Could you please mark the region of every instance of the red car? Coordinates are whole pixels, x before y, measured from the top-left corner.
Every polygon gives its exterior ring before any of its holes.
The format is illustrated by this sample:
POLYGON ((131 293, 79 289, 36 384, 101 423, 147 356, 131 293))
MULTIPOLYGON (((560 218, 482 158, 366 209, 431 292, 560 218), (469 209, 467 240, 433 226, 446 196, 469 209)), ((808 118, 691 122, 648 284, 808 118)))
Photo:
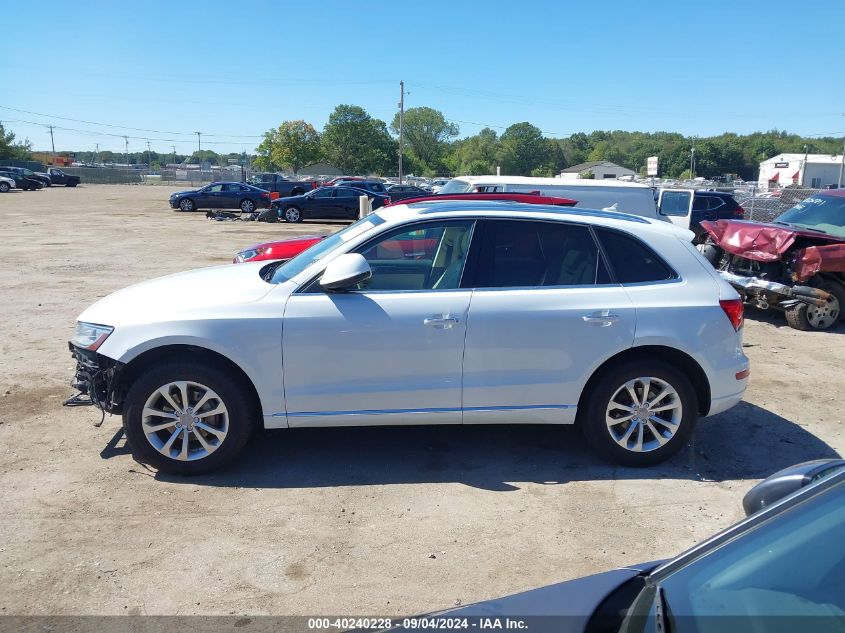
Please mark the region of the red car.
MULTIPOLYGON (((237 253, 232 263, 238 263, 289 259, 325 238, 327 235, 298 237, 255 245, 237 253)), ((468 200, 503 201, 560 206, 573 206, 577 204, 576 200, 558 197, 544 196, 533 194, 507 193, 468 193, 462 194, 439 195, 406 199, 391 204, 410 204, 418 202, 423 202, 457 200, 468 200)), ((397 241, 396 248, 404 250, 406 246, 397 241)), ((409 256, 417 256, 418 254, 405 253, 409 256)), ((419 247, 419 240, 415 243, 419 247)), ((389 243, 381 246, 387 247, 389 243)), ((383 209, 392 205, 388 204, 383 209)))

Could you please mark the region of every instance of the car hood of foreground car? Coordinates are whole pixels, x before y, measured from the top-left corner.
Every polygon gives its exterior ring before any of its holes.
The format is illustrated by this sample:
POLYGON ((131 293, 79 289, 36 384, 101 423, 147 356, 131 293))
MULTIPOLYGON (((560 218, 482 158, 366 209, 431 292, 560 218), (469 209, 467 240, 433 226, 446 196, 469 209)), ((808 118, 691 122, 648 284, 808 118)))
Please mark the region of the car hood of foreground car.
POLYGON ((139 283, 115 292, 96 302, 79 316, 80 321, 117 327, 123 324, 151 323, 177 319, 194 319, 212 316, 220 318, 235 318, 240 306, 258 301, 279 286, 263 281, 260 272, 265 263, 246 263, 238 266, 226 265, 183 272, 139 283))

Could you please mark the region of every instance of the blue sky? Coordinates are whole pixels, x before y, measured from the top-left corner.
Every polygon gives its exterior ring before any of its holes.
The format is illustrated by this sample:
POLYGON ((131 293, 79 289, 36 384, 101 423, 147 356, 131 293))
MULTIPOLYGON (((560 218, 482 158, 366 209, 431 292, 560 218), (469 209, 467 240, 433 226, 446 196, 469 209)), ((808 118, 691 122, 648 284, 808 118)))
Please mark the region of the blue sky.
POLYGON ((551 137, 598 129, 665 130, 698 135, 778 129, 809 135, 845 133, 844 0, 782 1, 554 1, 348 2, 214 1, 76 2, 41 0, 36 8, 24 2, 2 3, 5 27, 0 41, 0 122, 39 149, 49 149, 49 134, 43 124, 55 124, 56 150, 124 149, 123 134, 130 135, 130 151, 145 150, 148 137, 154 150, 188 152, 196 148, 195 130, 203 131, 203 147, 222 151, 252 151, 264 131, 287 119, 304 119, 321 128, 335 104, 354 103, 389 123, 396 111, 400 78, 406 82, 406 107, 433 106, 459 125, 462 137, 489 125, 500 132, 513 122, 530 121, 551 137))

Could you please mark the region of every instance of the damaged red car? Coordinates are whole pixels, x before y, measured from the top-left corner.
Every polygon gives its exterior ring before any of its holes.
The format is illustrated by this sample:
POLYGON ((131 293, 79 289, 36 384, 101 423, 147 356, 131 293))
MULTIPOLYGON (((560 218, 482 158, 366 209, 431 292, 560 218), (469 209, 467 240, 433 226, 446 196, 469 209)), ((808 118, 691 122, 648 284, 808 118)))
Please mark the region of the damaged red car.
POLYGON ((709 237, 699 248, 704 255, 717 269, 722 277, 738 290, 746 302, 761 309, 782 309, 790 326, 800 330, 825 330, 835 327, 842 318, 845 305, 845 190, 834 190, 816 194, 800 202, 769 223, 734 220, 705 221, 701 223, 709 237))

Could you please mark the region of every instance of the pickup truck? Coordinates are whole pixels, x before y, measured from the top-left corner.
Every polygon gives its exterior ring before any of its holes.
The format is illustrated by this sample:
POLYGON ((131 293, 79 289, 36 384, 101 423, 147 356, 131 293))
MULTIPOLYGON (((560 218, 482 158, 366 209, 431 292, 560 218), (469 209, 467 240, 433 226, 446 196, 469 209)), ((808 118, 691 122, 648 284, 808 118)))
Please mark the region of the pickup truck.
POLYGON ((49 167, 47 170, 47 174, 52 181, 52 185, 64 185, 68 187, 76 187, 81 181, 80 176, 66 174, 63 170, 53 167, 49 167))
POLYGON ((278 174, 272 173, 259 173, 252 177, 248 183, 272 193, 278 193, 280 197, 286 197, 302 195, 311 190, 316 189, 320 184, 316 181, 291 181, 278 174))

